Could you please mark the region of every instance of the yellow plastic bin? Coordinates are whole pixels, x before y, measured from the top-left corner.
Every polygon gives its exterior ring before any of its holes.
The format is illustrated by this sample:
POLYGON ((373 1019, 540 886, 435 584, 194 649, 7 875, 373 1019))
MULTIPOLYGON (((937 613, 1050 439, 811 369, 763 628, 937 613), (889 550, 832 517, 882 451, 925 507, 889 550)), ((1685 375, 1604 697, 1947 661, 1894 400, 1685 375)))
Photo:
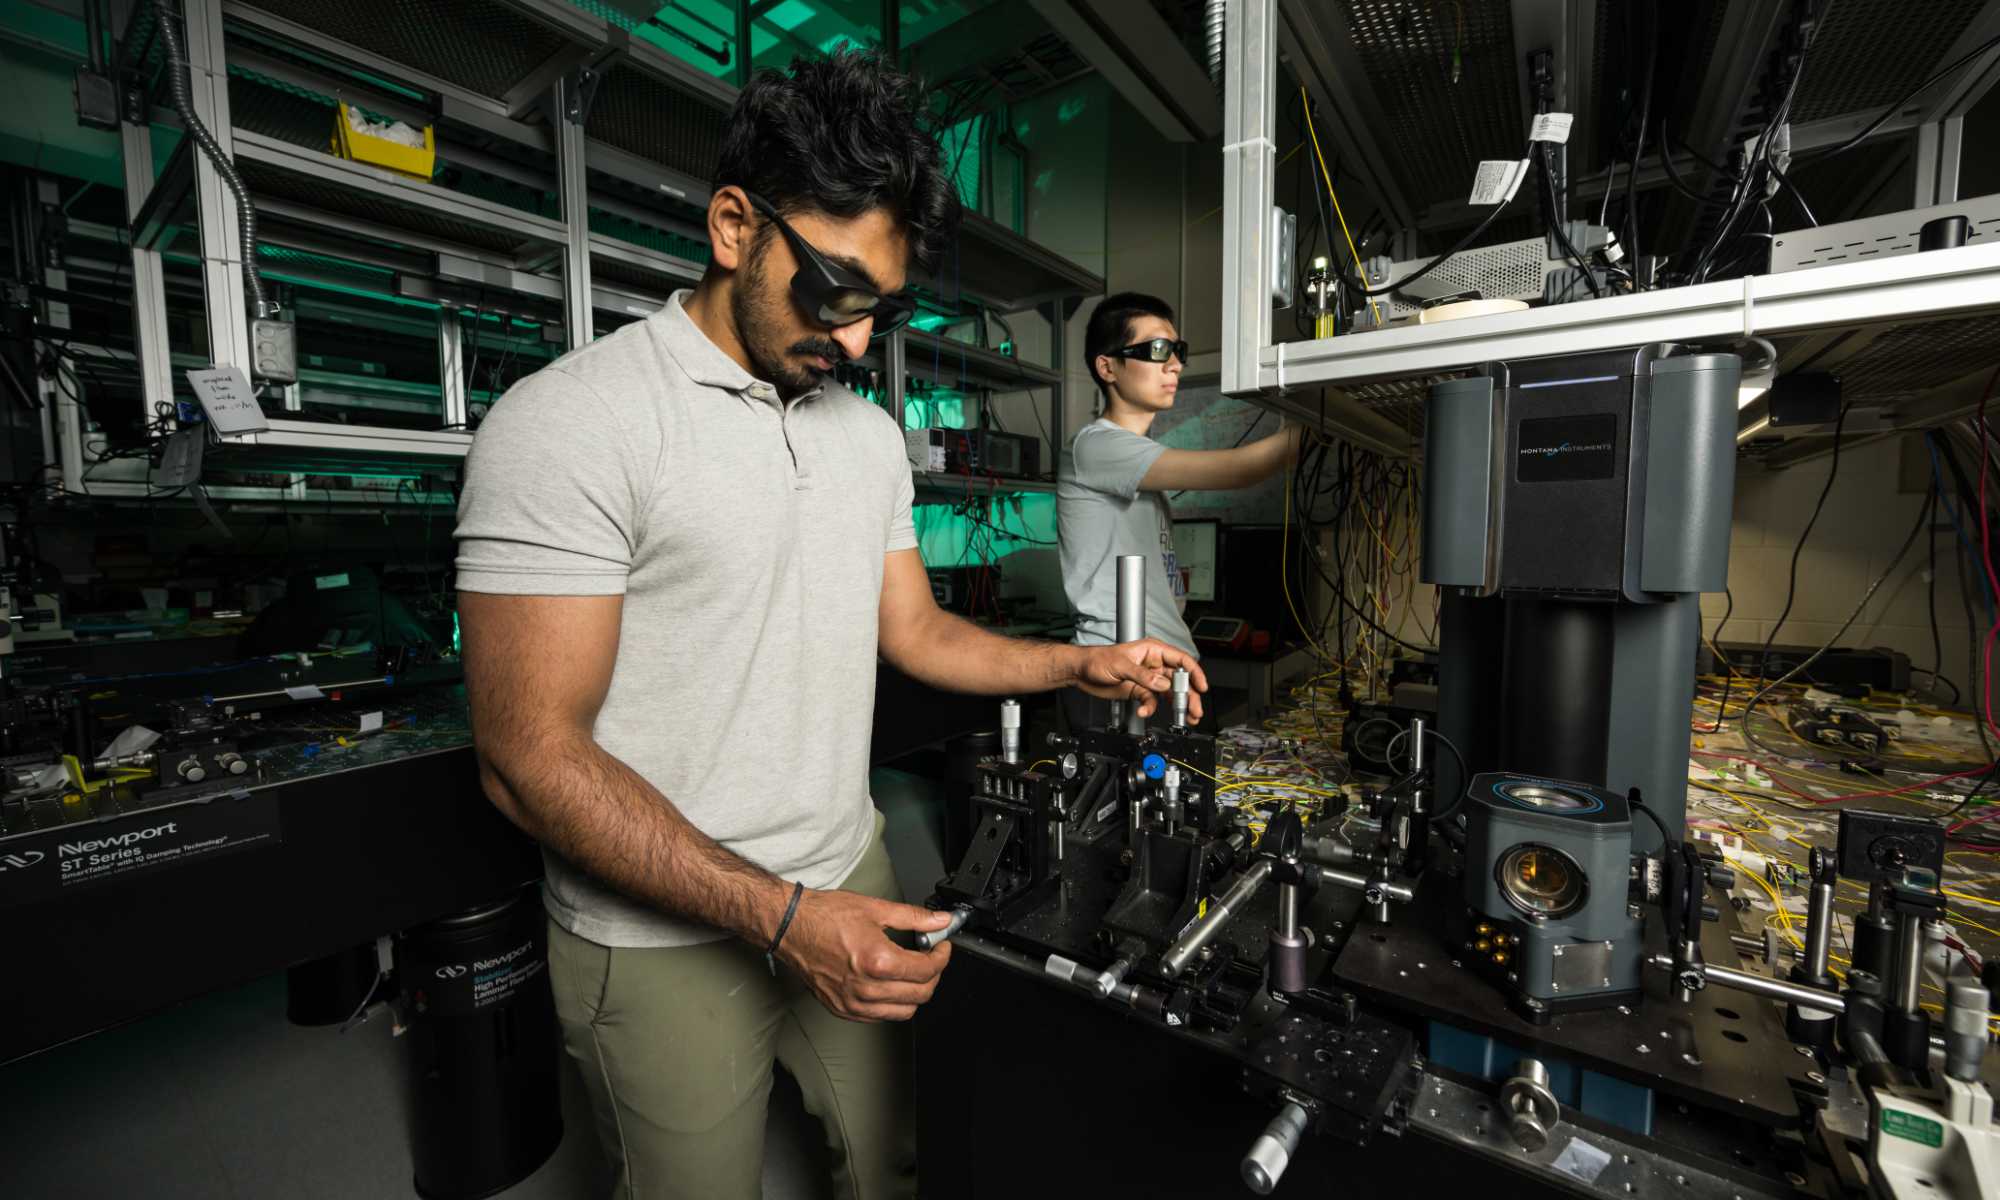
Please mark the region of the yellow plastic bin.
POLYGON ((423 126, 423 145, 421 149, 353 130, 349 121, 349 106, 342 100, 338 106, 333 152, 342 158, 371 164, 426 181, 431 179, 435 161, 435 147, 433 126, 423 126))

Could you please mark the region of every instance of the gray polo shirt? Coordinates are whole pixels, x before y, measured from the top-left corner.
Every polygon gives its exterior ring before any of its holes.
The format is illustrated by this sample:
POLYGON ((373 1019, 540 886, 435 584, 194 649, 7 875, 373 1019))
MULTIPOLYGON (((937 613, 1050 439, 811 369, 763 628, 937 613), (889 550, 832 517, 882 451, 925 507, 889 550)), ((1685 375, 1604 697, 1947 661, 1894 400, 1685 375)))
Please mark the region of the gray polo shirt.
POLYGON ((1112 644, 1116 630, 1116 558, 1141 554, 1152 564, 1146 579, 1146 634, 1192 654, 1198 653, 1182 616, 1187 588, 1174 552, 1172 511, 1164 493, 1139 491, 1141 480, 1166 447, 1101 417, 1081 429, 1059 461, 1057 493, 1061 571, 1067 597, 1074 613, 1077 644, 1112 644))
MULTIPOLYGON (((837 887, 858 865, 873 834, 867 779, 884 555, 916 546, 911 517, 913 487, 899 432, 888 414, 835 383, 786 403, 713 344, 684 313, 681 293, 658 313, 573 352, 514 386, 492 409, 473 442, 459 511, 457 585, 462 591, 525 595, 623 595, 621 630, 613 677, 593 731, 596 742, 653 784, 697 827, 741 857, 814 889, 837 887)), ((627 947, 675 946, 717 940, 725 934, 633 901, 546 849, 546 907, 559 924, 594 943, 627 947)))

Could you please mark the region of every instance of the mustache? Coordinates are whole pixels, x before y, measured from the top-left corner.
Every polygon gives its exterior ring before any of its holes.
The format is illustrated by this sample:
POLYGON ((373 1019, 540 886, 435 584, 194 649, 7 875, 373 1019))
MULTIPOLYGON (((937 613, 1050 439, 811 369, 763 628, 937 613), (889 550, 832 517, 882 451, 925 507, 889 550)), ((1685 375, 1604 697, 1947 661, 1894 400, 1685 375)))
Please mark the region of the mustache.
POLYGON ((830 339, 808 337, 794 343, 788 348, 788 353, 803 355, 816 355, 837 363, 845 360, 845 354, 838 344, 830 339))

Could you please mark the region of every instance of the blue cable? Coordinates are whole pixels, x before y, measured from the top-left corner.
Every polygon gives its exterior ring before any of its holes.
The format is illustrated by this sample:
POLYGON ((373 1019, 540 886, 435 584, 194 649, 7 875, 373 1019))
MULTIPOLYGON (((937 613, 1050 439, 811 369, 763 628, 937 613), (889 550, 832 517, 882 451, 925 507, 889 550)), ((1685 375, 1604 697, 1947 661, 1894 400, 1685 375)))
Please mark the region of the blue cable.
POLYGON ((1989 628, 1996 618, 1996 606, 1991 583, 1987 578, 1983 566, 1983 558, 1975 548, 1961 521, 1959 512, 1944 485, 1939 457, 1934 440, 1927 436, 1924 441, 1930 456, 1934 484, 1957 536, 1975 566, 1980 568, 1978 572, 1981 593, 1987 613, 1989 628))

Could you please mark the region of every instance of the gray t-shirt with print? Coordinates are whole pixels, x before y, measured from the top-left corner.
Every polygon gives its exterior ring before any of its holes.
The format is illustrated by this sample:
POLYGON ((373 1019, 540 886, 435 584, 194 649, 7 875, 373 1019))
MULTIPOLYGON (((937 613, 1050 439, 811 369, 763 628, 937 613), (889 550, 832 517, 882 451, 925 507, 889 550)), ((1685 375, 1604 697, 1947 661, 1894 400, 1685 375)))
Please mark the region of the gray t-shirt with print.
MULTIPOLYGON (((785 403, 708 339, 684 312, 681 294, 659 312, 569 354, 517 384, 493 408, 474 439, 459 511, 457 587, 469 593, 624 596, 613 678, 592 732, 598 744, 659 789, 696 827, 750 862, 814 889, 835 888, 857 868, 874 834, 868 766, 877 660, 878 616, 886 553, 914 548, 912 479, 896 424, 886 413, 835 383, 785 403)), ((618 947, 676 946, 720 939, 721 931, 663 913, 618 892, 546 850, 546 906, 555 921, 591 942, 618 947)))
POLYGON ((1194 642, 1183 619, 1186 586, 1174 551, 1172 511, 1164 493, 1139 491, 1140 482, 1166 446, 1100 418, 1080 430, 1060 459, 1057 490, 1061 570, 1066 594, 1076 618, 1076 643, 1087 645, 1113 643, 1116 632, 1116 559, 1128 555, 1142 555, 1152 564, 1146 576, 1146 635, 1195 654, 1194 642))

